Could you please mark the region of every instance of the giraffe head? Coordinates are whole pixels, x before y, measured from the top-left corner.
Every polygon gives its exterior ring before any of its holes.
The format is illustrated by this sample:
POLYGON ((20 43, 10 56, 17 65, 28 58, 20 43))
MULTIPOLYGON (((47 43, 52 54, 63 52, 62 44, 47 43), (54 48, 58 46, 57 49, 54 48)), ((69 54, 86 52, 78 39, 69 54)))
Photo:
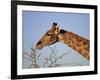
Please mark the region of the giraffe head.
POLYGON ((36 45, 36 48, 40 49, 48 45, 54 44, 54 43, 58 42, 58 38, 57 35, 59 34, 60 30, 60 29, 57 23, 54 22, 52 25, 52 28, 46 32, 44 36, 40 39, 36 45))

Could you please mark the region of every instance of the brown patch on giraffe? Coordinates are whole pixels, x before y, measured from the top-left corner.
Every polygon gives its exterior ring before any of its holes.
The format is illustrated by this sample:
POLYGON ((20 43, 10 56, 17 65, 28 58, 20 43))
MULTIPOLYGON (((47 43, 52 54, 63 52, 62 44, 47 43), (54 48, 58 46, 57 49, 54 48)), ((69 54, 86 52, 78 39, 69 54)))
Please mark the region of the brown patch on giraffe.
POLYGON ((86 52, 85 50, 82 55, 87 58, 88 54, 87 50, 86 52))
POLYGON ((73 40, 71 40, 74 45, 75 41, 73 40))
POLYGON ((73 39, 75 37, 72 35, 70 35, 70 38, 73 39))
POLYGON ((77 48, 78 47, 82 46, 81 43, 77 42, 79 43, 76 43, 77 48))
POLYGON ((84 50, 89 51, 89 49, 88 45, 84 47, 84 50))
POLYGON ((78 50, 80 54, 81 52, 82 54, 82 49, 81 48, 78 50))
POLYGON ((83 45, 87 45, 88 41, 83 41, 83 45))
POLYGON ((73 50, 74 48, 74 43, 72 46, 73 50))
POLYGON ((82 42, 82 39, 79 37, 75 38, 77 39, 77 42, 82 42))
POLYGON ((78 52, 79 48, 74 44, 72 47, 74 50, 78 52))
POLYGON ((90 55, 87 55, 86 57, 89 61, 90 59, 90 55))
POLYGON ((70 46, 71 48, 72 45, 70 40, 68 40, 68 46, 70 46))
POLYGON ((89 52, 84 50, 84 48, 82 54, 86 59, 88 59, 89 61, 90 57, 89 52))

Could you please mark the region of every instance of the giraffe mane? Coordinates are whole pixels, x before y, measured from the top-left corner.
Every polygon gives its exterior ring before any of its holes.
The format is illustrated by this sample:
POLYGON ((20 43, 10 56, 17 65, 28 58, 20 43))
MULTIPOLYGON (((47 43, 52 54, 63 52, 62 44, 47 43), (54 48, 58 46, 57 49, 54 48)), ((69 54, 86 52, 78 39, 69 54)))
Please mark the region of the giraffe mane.
POLYGON ((63 33, 61 34, 68 32, 66 30, 62 29, 61 29, 59 33, 63 33))

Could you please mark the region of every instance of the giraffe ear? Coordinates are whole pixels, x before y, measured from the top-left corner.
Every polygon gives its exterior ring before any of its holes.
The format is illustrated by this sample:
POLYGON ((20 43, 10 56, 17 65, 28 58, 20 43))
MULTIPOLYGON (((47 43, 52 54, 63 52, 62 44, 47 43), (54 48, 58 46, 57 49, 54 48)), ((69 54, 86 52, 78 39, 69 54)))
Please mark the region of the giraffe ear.
POLYGON ((59 26, 56 26, 55 29, 55 34, 57 34, 61 31, 60 30, 59 26))

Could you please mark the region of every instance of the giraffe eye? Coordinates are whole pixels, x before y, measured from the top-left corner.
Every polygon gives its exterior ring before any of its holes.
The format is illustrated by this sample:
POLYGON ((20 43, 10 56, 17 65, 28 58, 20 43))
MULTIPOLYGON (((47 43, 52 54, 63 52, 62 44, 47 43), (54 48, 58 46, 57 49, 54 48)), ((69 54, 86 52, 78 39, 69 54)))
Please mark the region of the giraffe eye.
POLYGON ((51 34, 46 34, 49 36, 51 36, 51 34))

